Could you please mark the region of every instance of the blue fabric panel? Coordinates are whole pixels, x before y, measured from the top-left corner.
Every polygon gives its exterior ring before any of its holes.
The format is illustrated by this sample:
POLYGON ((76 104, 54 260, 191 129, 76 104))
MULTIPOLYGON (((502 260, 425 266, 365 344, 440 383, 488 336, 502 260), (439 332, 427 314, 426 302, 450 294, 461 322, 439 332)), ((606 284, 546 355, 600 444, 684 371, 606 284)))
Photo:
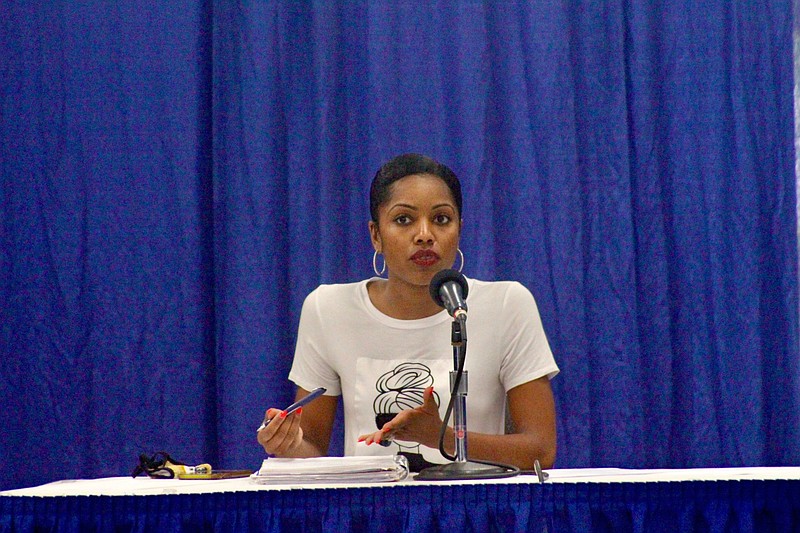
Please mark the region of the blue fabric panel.
MULTIPOLYGON (((800 464, 800 370, 798 352, 797 231, 793 136, 791 1, 758 2, 525 2, 243 1, 130 2, 120 6, 56 1, 45 4, 11 1, 0 4, 0 407, 0 490, 65 478, 126 474, 142 452, 164 450, 187 462, 210 462, 217 468, 255 468, 264 454, 253 437, 266 408, 290 402, 289 371, 302 299, 318 284, 354 281, 371 275, 367 196, 370 180, 381 162, 403 151, 423 152, 449 164, 463 180, 465 274, 479 279, 518 279, 534 293, 561 372, 553 383, 558 407, 559 466, 681 467, 800 464)), ((341 453, 340 429, 330 453, 341 453)))
POLYGON ((604 483, 491 485, 392 486, 373 488, 283 490, 184 495, 93 497, 0 497, 0 530, 104 531, 109 530, 142 531, 190 531, 205 530, 225 532, 272 531, 373 531, 378 527, 390 527, 398 531, 438 531, 499 532, 548 531, 648 532, 698 531, 779 532, 800 528, 799 487, 796 480, 752 481, 719 482, 604 483))

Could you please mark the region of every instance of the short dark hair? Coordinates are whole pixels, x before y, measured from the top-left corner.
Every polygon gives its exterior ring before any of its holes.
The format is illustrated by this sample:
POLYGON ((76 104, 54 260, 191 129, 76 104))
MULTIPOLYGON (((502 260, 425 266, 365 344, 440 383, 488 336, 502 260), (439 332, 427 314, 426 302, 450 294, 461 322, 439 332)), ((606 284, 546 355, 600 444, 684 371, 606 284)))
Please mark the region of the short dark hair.
POLYGON ((383 164, 377 172, 372 182, 370 190, 370 215, 373 222, 378 223, 378 211, 380 206, 387 201, 391 193, 392 185, 401 178, 411 175, 424 174, 433 175, 440 178, 447 185, 451 192, 456 206, 459 218, 462 216, 462 198, 461 185, 455 173, 447 166, 429 157, 413 153, 407 153, 398 156, 383 164))

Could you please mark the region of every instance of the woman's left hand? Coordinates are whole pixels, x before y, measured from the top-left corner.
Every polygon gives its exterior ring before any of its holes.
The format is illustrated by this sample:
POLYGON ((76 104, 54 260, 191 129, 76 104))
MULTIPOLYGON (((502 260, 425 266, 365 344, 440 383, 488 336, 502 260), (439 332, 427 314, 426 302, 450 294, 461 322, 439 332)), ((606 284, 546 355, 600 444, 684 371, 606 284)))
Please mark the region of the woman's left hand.
POLYGON ((415 408, 403 410, 391 420, 383 425, 382 429, 374 433, 360 436, 357 442, 363 442, 369 445, 396 439, 399 440, 415 442, 434 448, 438 448, 439 434, 442 423, 433 393, 433 387, 428 387, 423 394, 423 404, 415 408))

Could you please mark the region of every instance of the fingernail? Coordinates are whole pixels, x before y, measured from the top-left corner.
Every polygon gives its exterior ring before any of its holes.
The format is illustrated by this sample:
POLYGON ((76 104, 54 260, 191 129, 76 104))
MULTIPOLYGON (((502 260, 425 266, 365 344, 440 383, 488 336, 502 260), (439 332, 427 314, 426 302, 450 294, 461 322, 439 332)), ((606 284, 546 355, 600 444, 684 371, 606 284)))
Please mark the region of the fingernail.
POLYGON ((287 414, 287 412, 286 411, 282 411, 279 416, 283 419, 284 418, 286 418, 287 414))
POLYGON ((297 414, 301 414, 302 413, 302 409, 304 408, 301 407, 297 409, 296 412, 297 414))

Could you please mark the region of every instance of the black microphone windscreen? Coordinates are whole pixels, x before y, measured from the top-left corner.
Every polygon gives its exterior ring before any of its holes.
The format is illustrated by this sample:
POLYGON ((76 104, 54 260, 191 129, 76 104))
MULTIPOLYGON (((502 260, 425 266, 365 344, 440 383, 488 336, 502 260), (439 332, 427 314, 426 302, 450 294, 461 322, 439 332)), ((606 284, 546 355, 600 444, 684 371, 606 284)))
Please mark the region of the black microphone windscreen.
POLYGON ((441 287, 447 282, 452 281, 457 283, 461 289, 463 299, 466 300, 468 292, 468 284, 463 274, 457 270, 449 269, 444 269, 446 270, 439 271, 432 279, 429 286, 429 291, 432 298, 440 307, 445 307, 440 291, 441 287))

